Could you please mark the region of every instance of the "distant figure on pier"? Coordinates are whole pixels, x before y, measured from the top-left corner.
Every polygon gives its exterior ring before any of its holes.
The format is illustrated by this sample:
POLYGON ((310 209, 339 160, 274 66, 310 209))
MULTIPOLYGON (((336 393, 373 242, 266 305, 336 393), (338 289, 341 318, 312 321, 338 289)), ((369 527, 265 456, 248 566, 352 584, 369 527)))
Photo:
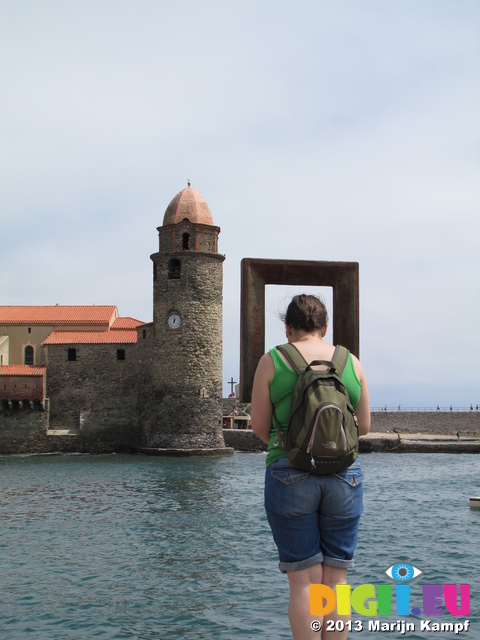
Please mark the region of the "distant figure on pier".
POLYGON ((457 430, 456 434, 457 436, 457 441, 460 441, 460 438, 461 434, 460 430, 457 430))
POLYGON ((401 405, 398 405, 398 411, 401 411, 401 405))
POLYGON ((435 410, 439 411, 440 409, 439 405, 437 403, 437 409, 435 410))

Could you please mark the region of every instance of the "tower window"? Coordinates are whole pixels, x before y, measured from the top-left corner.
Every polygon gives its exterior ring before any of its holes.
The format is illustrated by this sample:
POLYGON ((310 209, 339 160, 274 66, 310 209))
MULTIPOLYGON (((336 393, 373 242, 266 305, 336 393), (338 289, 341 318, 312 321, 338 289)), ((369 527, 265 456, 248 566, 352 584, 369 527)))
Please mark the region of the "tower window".
POLYGON ((67 353, 67 357, 68 361, 76 361, 77 359, 77 350, 74 348, 69 348, 67 353))
POLYGON ((117 349, 117 360, 120 361, 124 361, 125 359, 125 349, 117 349))
POLYGON ((168 278, 171 279, 176 279, 180 278, 181 265, 180 260, 176 259, 172 259, 169 261, 168 272, 168 278))
POLYGON ((190 233, 183 233, 182 238, 182 249, 185 250, 189 250, 190 233))
POLYGON ((24 364, 27 365, 33 365, 34 363, 34 350, 32 346, 27 346, 25 347, 24 358, 24 364))
POLYGON ((155 283, 157 280, 157 266, 155 262, 153 264, 153 277, 155 283))

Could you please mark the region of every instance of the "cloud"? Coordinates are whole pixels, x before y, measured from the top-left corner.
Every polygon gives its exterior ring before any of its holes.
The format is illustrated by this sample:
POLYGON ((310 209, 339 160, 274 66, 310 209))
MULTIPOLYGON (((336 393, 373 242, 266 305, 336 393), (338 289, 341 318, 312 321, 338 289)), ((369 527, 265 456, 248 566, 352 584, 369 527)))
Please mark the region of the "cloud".
POLYGON ((243 257, 358 261, 360 265, 361 353, 369 377, 373 403, 436 404, 441 393, 456 405, 470 403, 478 393, 480 347, 476 325, 479 312, 479 215, 480 9, 477 3, 436 0, 392 2, 377 0, 291 3, 271 0, 225 3, 218 0, 166 2, 115 0, 76 3, 17 1, 0 3, 0 163, 0 293, 3 303, 115 303, 122 314, 152 320, 151 253, 157 250, 157 231, 168 203, 189 179, 209 204, 215 223, 221 227, 219 250, 228 256, 224 266, 224 378, 238 377, 240 290, 240 262, 243 257), (454 352, 456 388, 444 372, 445 357, 454 352))

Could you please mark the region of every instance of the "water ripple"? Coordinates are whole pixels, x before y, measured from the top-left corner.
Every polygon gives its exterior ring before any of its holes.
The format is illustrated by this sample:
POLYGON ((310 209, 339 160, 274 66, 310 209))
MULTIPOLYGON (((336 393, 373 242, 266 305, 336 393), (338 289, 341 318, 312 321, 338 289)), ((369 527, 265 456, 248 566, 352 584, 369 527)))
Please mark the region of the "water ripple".
MULTIPOLYGON (((286 640, 291 638, 287 617, 288 583, 278 571, 276 552, 263 511, 263 481, 265 457, 260 454, 236 454, 232 458, 190 459, 151 458, 138 456, 0 456, 1 487, 0 518, 0 637, 7 640, 160 639, 238 639, 286 640)), ((479 493, 478 469, 472 457, 443 454, 371 454, 362 458, 365 474, 365 512, 361 522, 355 572, 350 573, 352 584, 386 582, 384 570, 399 560, 414 564, 424 571, 425 582, 471 582, 472 593, 479 594, 478 553, 474 548, 479 535, 480 514, 469 510, 468 496, 479 493)), ((468 640, 480 640, 478 603, 472 601, 472 626, 468 640)))

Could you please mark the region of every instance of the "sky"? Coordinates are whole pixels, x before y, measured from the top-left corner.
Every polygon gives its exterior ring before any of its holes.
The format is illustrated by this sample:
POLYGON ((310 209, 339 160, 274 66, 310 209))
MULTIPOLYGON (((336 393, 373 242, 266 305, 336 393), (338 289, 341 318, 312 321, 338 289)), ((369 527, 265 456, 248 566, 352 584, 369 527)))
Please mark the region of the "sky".
MULTIPOLYGON (((149 322, 153 314, 151 254, 158 250, 158 229, 170 200, 190 182, 208 203, 215 225, 220 226, 219 251, 224 254, 224 393, 232 376, 238 382, 240 343, 240 267, 243 257, 359 262, 360 277, 360 357, 368 380, 372 407, 464 407, 480 402, 480 26, 480 2, 474 0, 245 0, 0 0, 0 304, 116 304, 120 314, 149 322)), ((266 349, 286 340, 279 314, 291 296, 305 288, 267 286, 266 349)), ((331 311, 331 289, 307 289, 324 294, 331 311)))

